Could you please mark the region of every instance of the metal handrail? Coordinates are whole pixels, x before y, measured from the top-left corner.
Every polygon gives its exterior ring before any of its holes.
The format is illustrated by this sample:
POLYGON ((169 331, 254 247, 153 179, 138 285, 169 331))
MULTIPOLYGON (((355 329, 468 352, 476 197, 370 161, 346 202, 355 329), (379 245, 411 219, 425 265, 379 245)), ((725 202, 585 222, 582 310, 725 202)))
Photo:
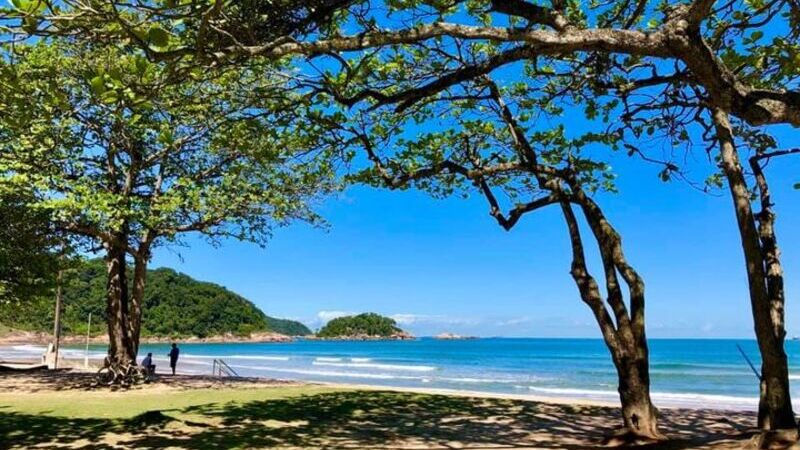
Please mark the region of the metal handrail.
POLYGON ((233 369, 226 363, 221 359, 214 359, 212 365, 212 374, 219 376, 239 377, 238 373, 233 369))

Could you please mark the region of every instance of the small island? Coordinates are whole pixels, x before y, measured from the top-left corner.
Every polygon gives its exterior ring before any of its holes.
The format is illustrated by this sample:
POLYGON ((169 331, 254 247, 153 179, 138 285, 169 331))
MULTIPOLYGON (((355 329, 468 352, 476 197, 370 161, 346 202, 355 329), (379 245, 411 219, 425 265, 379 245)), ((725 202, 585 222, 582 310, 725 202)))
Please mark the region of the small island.
POLYGON ((461 340, 478 339, 474 336, 466 336, 448 332, 444 332, 434 336, 434 339, 443 340, 461 340))
POLYGON ((415 339, 414 336, 398 327, 395 320, 375 313, 364 313, 354 316, 346 316, 337 318, 330 321, 317 333, 316 337, 320 339, 329 340, 404 340, 415 339))

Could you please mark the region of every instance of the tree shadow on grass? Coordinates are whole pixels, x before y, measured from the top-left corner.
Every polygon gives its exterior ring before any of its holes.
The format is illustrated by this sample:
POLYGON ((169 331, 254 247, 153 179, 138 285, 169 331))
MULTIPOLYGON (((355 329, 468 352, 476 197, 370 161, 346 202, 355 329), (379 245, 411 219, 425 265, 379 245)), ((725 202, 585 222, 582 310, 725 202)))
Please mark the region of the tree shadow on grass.
MULTIPOLYGON (((79 419, 24 415, 0 410, 0 442, 11 442, 20 447, 57 442, 80 448, 98 448, 98 441, 116 444, 117 448, 160 448, 208 449, 288 447, 299 448, 485 448, 535 448, 586 449, 595 448, 618 424, 618 411, 613 408, 561 405, 510 400, 376 391, 344 391, 305 396, 242 403, 208 404, 163 413, 151 411, 127 420, 79 419)), ((703 445, 730 439, 735 443, 745 439, 748 416, 724 416, 708 411, 669 410, 662 417, 663 428, 672 441, 645 447, 654 450, 701 448, 737 448, 703 445)))

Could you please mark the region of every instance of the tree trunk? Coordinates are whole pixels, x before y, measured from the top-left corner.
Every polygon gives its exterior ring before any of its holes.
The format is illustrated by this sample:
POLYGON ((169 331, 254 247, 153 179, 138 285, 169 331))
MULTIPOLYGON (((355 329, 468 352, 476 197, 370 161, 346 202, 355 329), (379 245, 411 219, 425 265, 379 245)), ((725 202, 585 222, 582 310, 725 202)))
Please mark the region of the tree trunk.
MULTIPOLYGON (((62 328, 61 323, 61 315, 63 300, 63 289, 62 285, 63 281, 63 269, 59 268, 56 279, 56 297, 54 319, 54 327, 53 334, 54 344, 53 365, 53 369, 58 369, 60 347, 61 333, 62 328)), ((62 262, 60 258, 59 263, 62 262)))
POLYGON ((107 266, 107 311, 109 340, 108 359, 107 363, 112 367, 117 368, 135 365, 136 349, 129 333, 130 328, 129 307, 126 265, 126 251, 109 244, 107 250, 106 262, 107 266))
POLYGON ((142 316, 142 309, 147 271, 147 260, 144 258, 136 257, 134 263, 134 269, 133 274, 134 280, 131 299, 129 327, 130 327, 129 333, 132 341, 135 353, 138 353, 141 330, 142 316))
POLYGON ((617 371, 619 382, 618 387, 622 408, 624 429, 621 438, 626 441, 655 440, 663 439, 657 428, 657 411, 650 398, 649 355, 645 331, 644 302, 644 282, 635 270, 628 264, 622 249, 621 238, 605 217, 599 206, 584 193, 579 182, 573 176, 564 180, 569 185, 570 193, 566 190, 562 180, 538 172, 537 154, 508 107, 503 100, 499 90, 493 82, 488 81, 489 91, 500 109, 501 118, 508 126, 521 160, 527 163, 530 171, 536 178, 540 188, 552 191, 560 200, 560 204, 569 234, 573 256, 571 274, 579 290, 582 299, 591 309, 598 324, 617 371), (581 235, 571 202, 579 205, 590 227, 601 253, 608 295, 607 302, 614 314, 614 320, 605 305, 596 280, 588 271, 581 235), (619 281, 620 275, 629 289, 631 309, 629 316, 619 281))
MULTIPOLYGON (((599 210, 593 211, 591 207, 598 208, 589 198, 581 197, 581 202, 592 202, 584 211, 593 230, 600 246, 606 272, 607 289, 609 293, 608 302, 614 312, 615 322, 605 305, 596 280, 588 271, 581 235, 572 206, 565 200, 560 203, 569 231, 573 257, 571 274, 577 285, 582 299, 591 309, 600 328, 606 345, 610 352, 618 375, 618 390, 622 407, 623 428, 620 437, 623 441, 638 440, 658 440, 664 437, 658 432, 657 410, 650 399, 649 356, 644 327, 644 286, 641 280, 626 263, 620 272, 626 272, 628 278, 622 276, 626 281, 630 278, 632 298, 632 310, 636 312, 629 317, 617 283, 617 266, 609 252, 611 248, 621 246, 618 236, 602 217, 603 224, 597 222, 599 210)), ((618 247, 616 258, 624 258, 618 247)))
POLYGON ((715 109, 713 116, 720 145, 721 167, 727 179, 736 216, 746 265, 754 327, 762 360, 758 425, 763 430, 789 429, 797 426, 792 408, 788 374, 788 362, 784 347, 785 332, 784 321, 784 303, 783 278, 773 224, 774 220, 765 179, 758 179, 763 211, 759 216, 759 226, 756 225, 756 217, 753 213, 750 194, 735 145, 731 126, 726 113, 715 109))
MULTIPOLYGON (((619 384, 618 388, 622 406, 623 419, 626 431, 631 431, 633 435, 656 439, 662 438, 658 430, 657 410, 650 399, 649 361, 647 357, 634 357, 617 365, 619 384)), ((646 349, 648 345, 640 343, 628 348, 628 352, 639 353, 642 348, 646 349)))

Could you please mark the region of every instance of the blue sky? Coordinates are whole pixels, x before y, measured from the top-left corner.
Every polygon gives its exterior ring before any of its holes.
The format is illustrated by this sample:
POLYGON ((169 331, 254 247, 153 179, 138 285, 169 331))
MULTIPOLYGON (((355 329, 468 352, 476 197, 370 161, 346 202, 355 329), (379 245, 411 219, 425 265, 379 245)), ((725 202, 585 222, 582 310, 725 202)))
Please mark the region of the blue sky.
MULTIPOLYGON (((395 317, 402 326, 421 336, 447 331, 485 336, 600 337, 588 308, 580 301, 569 274, 569 247, 561 216, 556 208, 525 216, 511 232, 503 231, 488 215, 483 198, 435 200, 418 191, 397 192, 354 186, 318 208, 331 225, 327 231, 300 224, 278 230, 267 248, 229 240, 216 249, 194 235, 187 240, 187 246, 157 249, 152 266, 168 266, 197 278, 218 283, 254 301, 266 314, 300 320, 313 328, 340 314, 372 311, 395 317)), ((724 189, 713 195, 703 194, 680 182, 663 183, 656 178, 657 168, 619 154, 611 160, 619 175, 620 194, 600 194, 599 201, 622 235, 629 260, 643 275, 647 288, 647 324, 650 337, 749 337, 753 335, 744 267, 730 199, 724 189)), ((768 171, 778 211, 778 234, 786 273, 788 334, 800 334, 800 193, 791 186, 800 179, 800 157, 787 157, 770 165, 768 171)), ((785 145, 798 146, 795 129, 775 129, 785 145)), ((700 158, 691 165, 701 180, 709 165, 700 158)))

